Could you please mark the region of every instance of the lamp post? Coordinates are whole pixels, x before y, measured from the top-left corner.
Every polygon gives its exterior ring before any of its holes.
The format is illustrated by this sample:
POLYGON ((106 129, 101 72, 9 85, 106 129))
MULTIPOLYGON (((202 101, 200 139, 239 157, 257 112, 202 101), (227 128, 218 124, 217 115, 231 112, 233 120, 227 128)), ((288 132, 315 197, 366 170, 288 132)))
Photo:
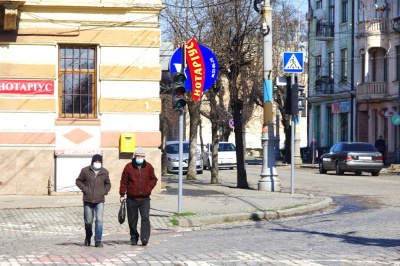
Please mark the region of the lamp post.
POLYGON ((274 148, 275 142, 273 122, 272 103, 273 98, 272 67, 272 8, 270 4, 270 0, 254 0, 254 7, 257 12, 262 14, 263 18, 262 28, 263 38, 263 87, 264 103, 263 101, 264 117, 261 141, 262 141, 263 153, 262 169, 260 174, 261 178, 258 184, 258 190, 267 191, 281 191, 281 186, 276 169, 275 155, 274 148), (263 3, 261 13, 257 6, 257 5, 263 3))

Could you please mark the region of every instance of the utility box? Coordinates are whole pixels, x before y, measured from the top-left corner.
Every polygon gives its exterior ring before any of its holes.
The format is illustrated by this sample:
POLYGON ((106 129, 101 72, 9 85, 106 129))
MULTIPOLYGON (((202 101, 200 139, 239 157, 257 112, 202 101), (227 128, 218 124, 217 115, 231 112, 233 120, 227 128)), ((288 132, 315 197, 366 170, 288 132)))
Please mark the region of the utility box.
POLYGON ((133 153, 135 149, 135 134, 129 133, 122 133, 120 137, 120 153, 133 153))

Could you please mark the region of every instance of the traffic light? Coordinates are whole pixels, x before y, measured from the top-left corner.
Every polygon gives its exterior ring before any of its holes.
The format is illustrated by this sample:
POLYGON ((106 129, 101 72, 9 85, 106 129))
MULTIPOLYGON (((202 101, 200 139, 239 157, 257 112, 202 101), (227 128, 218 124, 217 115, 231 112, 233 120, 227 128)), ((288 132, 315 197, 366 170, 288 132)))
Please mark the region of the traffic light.
POLYGON ((293 84, 290 83, 289 78, 287 83, 286 90, 285 109, 285 113, 288 114, 293 115, 297 115, 299 110, 299 104, 298 106, 299 98, 299 87, 297 83, 293 84))
POLYGON ((298 104, 298 110, 300 111, 304 111, 306 106, 305 107, 306 101, 305 103, 306 96, 304 92, 304 86, 300 85, 298 87, 299 92, 298 101, 299 101, 298 104))
POLYGON ((173 94, 172 99, 173 109, 176 110, 183 110, 186 104, 185 97, 186 90, 184 86, 184 83, 186 79, 186 77, 184 73, 178 72, 173 75, 173 82, 172 86, 173 94))

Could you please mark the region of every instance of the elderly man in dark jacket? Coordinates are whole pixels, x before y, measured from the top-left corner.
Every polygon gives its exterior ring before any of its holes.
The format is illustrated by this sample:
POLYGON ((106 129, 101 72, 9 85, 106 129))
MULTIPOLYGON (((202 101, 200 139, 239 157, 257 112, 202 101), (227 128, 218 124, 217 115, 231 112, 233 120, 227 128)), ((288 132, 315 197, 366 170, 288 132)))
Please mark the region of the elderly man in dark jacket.
POLYGON ((136 148, 132 162, 128 163, 123 170, 120 182, 120 202, 123 202, 126 193, 127 196, 127 208, 128 220, 130 231, 130 237, 131 245, 137 245, 139 235, 143 246, 146 246, 150 237, 150 222, 149 218, 150 208, 150 196, 153 189, 156 185, 158 180, 155 175, 153 166, 144 159, 145 155, 145 150, 142 148, 136 148), (140 235, 137 229, 138 217, 140 211, 141 220, 140 235))
POLYGON ((82 169, 79 176, 76 180, 76 185, 80 188, 83 193, 84 211, 84 218, 86 235, 84 243, 86 247, 91 245, 91 238, 93 234, 92 229, 93 219, 96 214, 95 229, 95 247, 103 247, 102 240, 103 223, 104 209, 105 195, 107 195, 111 187, 111 183, 109 177, 109 172, 102 165, 102 155, 97 154, 92 157, 91 165, 83 168, 82 169))

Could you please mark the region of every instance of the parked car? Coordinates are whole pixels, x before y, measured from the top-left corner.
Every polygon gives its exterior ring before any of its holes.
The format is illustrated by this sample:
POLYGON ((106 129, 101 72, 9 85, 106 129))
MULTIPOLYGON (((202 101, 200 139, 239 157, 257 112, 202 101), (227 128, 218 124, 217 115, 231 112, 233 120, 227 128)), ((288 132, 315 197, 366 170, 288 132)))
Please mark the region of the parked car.
MULTIPOLYGON (((179 173, 179 141, 167 141, 166 146, 167 170, 170 173, 179 173)), ((183 172, 187 172, 188 168, 189 156, 189 148, 190 146, 188 141, 183 141, 183 147, 182 162, 183 172)), ((202 174, 203 172, 203 160, 199 149, 197 149, 196 158, 197 156, 196 165, 196 170, 198 174, 202 174)))
MULTIPOLYGON (((237 166, 236 155, 236 147, 233 143, 229 142, 219 142, 218 147, 218 168, 228 168, 232 169, 237 166)), ((203 150, 203 155, 204 169, 210 169, 212 166, 212 143, 208 143, 204 152, 203 150)))
POLYGON ((377 177, 383 167, 383 159, 382 155, 372 144, 363 142, 338 142, 330 148, 329 152, 322 155, 319 164, 319 172, 324 175, 328 171, 335 171, 337 175, 341 175, 345 172, 353 172, 357 175, 361 175, 364 172, 368 172, 377 177))

